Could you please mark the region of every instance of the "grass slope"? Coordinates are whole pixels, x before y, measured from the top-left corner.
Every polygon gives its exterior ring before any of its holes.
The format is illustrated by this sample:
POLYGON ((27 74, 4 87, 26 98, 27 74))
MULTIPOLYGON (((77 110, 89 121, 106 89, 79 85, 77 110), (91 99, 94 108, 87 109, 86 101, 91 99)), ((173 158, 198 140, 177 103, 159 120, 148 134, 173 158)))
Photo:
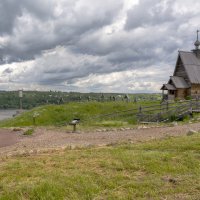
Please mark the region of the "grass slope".
POLYGON ((175 138, 170 138, 160 141, 156 141, 139 144, 127 144, 112 146, 96 149, 88 149, 66 150, 63 152, 56 152, 49 154, 11 158, 2 161, 0 165, 0 199, 8 200, 9 199, 41 199, 45 200, 62 199, 134 199, 200 199, 200 134, 195 135, 175 138))
MULTIPOLYGON (((83 125, 88 126, 92 126, 90 125, 97 126, 120 126, 124 124, 124 123, 133 124, 137 121, 136 120, 133 115, 127 116, 118 116, 110 118, 105 117, 92 119, 93 116, 105 114, 127 110, 131 109, 138 108, 140 104, 132 103, 122 102, 86 102, 84 103, 71 103, 60 105, 50 105, 38 107, 30 111, 25 112, 19 116, 2 122, 0 122, 0 126, 3 127, 27 126, 35 125, 34 124, 33 116, 36 116, 35 124, 39 126, 54 125, 52 126, 59 125, 63 125, 67 122, 69 122, 74 118, 80 118, 83 123, 83 125), (88 119, 91 118, 91 120, 88 119)), ((145 106, 154 104, 159 102, 142 102, 141 105, 145 106)))

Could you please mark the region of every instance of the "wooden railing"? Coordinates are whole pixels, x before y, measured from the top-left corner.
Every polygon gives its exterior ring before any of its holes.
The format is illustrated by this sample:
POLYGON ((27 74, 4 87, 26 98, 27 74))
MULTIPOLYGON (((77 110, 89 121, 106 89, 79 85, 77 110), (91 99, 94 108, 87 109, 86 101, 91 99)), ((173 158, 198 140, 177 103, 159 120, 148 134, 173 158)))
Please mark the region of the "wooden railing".
POLYGON ((139 106, 138 108, 121 111, 110 113, 100 115, 92 116, 84 121, 92 120, 96 121, 100 120, 113 119, 117 119, 118 117, 131 118, 135 118, 139 123, 160 122, 164 122, 171 121, 179 119, 183 119, 185 115, 192 115, 193 112, 200 112, 200 100, 186 100, 184 101, 174 102, 169 102, 167 101, 160 104, 155 105, 151 106, 144 106, 146 107, 139 106))
POLYGON ((163 104, 147 107, 140 107, 138 111, 137 117, 139 122, 160 122, 173 120, 177 119, 181 119, 185 116, 188 115, 192 115, 193 112, 200 112, 200 100, 189 100, 191 101, 173 102, 174 103, 164 102, 163 104))

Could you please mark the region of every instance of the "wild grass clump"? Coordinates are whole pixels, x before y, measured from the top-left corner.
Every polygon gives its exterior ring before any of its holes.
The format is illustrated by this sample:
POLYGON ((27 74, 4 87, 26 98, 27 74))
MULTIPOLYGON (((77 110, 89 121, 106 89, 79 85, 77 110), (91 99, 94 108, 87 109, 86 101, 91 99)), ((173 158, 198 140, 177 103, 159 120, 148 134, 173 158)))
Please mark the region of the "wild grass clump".
POLYGON ((27 130, 22 134, 28 136, 33 134, 34 133, 34 129, 32 128, 27 130))

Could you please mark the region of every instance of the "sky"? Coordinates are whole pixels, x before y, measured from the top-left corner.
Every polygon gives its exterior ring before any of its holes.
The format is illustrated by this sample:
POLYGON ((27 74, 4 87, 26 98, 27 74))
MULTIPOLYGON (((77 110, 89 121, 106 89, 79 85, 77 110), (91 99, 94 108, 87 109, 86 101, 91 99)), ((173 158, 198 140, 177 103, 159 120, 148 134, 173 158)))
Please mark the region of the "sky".
POLYGON ((0 6, 0 90, 46 90, 88 92, 144 93, 160 92, 161 85, 167 82, 169 78, 173 73, 179 49, 189 51, 193 49, 196 38, 196 30, 200 28, 200 1, 194 0, 75 0, 1 0, 0 6))

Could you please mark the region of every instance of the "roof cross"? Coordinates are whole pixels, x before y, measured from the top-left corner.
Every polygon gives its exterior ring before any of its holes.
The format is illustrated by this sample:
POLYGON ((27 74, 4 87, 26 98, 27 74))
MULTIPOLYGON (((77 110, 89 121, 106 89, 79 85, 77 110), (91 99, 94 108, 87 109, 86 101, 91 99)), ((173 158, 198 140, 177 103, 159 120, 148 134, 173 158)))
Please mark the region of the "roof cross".
POLYGON ((198 38, 199 30, 197 30, 197 40, 198 42, 198 38))

